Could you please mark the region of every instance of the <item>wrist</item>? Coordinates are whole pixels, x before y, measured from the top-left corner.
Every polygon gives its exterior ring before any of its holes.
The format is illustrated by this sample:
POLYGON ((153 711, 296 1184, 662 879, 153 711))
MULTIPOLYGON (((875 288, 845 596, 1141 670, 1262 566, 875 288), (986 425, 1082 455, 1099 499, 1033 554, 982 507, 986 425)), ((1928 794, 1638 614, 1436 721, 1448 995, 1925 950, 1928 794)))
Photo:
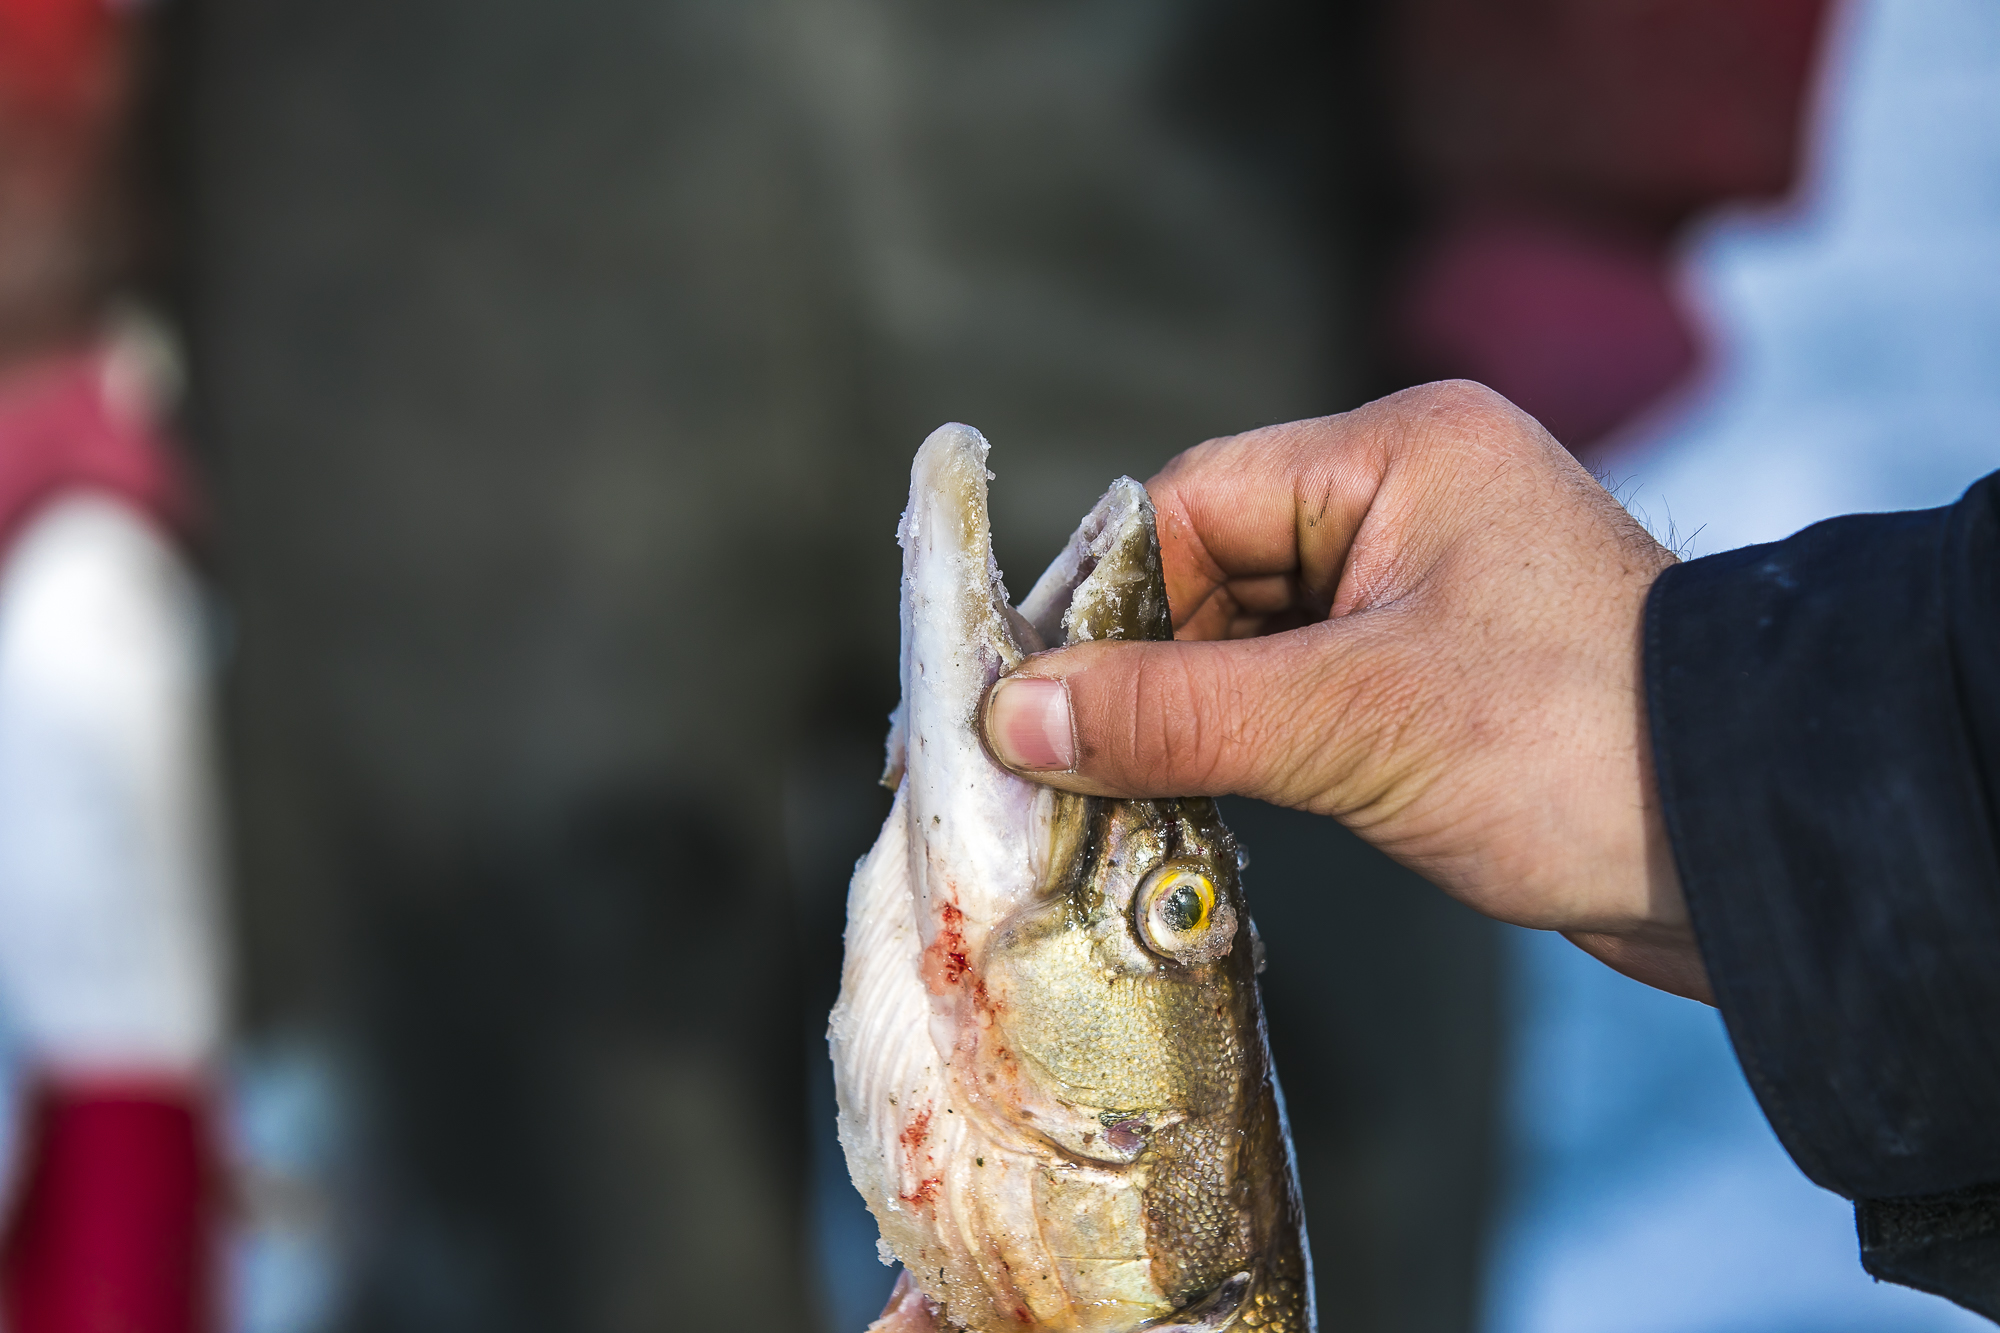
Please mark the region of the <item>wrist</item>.
POLYGON ((1633 766, 1637 795, 1635 819, 1623 820, 1626 851, 1614 861, 1628 868, 1625 874, 1613 874, 1609 881, 1616 886, 1604 918, 1563 930, 1565 937, 1612 968, 1650 986, 1712 1005, 1712 994, 1691 921, 1661 801, 1646 697, 1642 651, 1645 608, 1653 581, 1673 560, 1663 560, 1638 590, 1633 632, 1632 714, 1633 766))

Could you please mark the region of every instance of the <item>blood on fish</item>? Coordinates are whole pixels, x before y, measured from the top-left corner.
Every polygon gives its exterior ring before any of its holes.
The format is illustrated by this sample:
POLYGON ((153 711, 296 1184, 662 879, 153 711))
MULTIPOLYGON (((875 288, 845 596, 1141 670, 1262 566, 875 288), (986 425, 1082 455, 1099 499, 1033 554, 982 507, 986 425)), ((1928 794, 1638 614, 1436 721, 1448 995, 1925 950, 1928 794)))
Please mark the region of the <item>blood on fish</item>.
POLYGON ((927 989, 936 994, 942 994, 946 988, 956 985, 971 969, 962 930, 963 913, 954 903, 944 903, 939 911, 942 923, 938 938, 925 950, 924 977, 927 989))
POLYGON ((914 1151, 921 1147, 928 1134, 928 1129, 934 1113, 933 1108, 927 1108, 911 1119, 899 1136, 907 1149, 914 1151))
MULTIPOLYGON (((908 1122, 899 1136, 905 1152, 908 1172, 911 1176, 921 1175, 921 1164, 928 1164, 932 1159, 924 1149, 935 1108, 927 1107, 908 1122)), ((941 1176, 924 1176, 914 1190, 899 1197, 916 1208, 933 1202, 941 1185, 941 1176)))

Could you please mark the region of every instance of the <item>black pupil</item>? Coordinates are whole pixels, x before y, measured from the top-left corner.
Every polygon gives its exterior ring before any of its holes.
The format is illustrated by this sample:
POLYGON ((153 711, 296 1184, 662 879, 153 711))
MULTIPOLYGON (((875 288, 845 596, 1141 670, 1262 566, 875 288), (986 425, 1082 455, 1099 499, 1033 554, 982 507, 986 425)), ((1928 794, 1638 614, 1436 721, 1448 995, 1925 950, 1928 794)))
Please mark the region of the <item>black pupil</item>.
POLYGON ((1195 928, 1202 919, 1202 903, 1200 895, 1194 886, 1184 882, 1170 891, 1162 904, 1161 914, 1164 921, 1175 933, 1185 933, 1195 928))

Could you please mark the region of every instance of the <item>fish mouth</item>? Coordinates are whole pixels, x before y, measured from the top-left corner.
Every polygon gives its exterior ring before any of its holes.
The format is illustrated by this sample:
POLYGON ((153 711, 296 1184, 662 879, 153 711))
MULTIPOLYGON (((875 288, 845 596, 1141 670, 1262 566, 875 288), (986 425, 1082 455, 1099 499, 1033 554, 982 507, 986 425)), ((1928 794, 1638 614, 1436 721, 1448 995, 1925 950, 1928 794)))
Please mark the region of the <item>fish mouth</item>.
POLYGON ((1152 1333, 1156 1330, 1183 1330, 1187 1333, 1219 1333, 1237 1326, 1238 1316, 1250 1291, 1253 1276, 1247 1271, 1234 1274, 1200 1299, 1173 1314, 1136 1325, 1131 1333, 1152 1333))

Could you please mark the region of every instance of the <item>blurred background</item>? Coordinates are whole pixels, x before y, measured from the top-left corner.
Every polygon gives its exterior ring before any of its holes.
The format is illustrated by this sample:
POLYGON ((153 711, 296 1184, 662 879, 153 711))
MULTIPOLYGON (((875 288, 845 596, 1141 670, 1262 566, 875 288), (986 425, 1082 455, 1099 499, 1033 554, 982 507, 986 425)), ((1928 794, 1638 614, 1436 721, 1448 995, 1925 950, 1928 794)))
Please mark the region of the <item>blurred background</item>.
MULTIPOLYGON (((823 1023, 837 987, 845 879, 888 807, 875 778, 896 683, 896 523, 915 444, 947 418, 991 436, 998 556, 1023 590, 1107 483, 1214 435, 1335 410, 1441 375, 1477 378, 1522 403, 1666 540, 1692 555, 1773 538, 1833 512, 1939 504, 2000 463, 2000 12, 1984 0, 1031 0, 947 7, 906 0, 0 0, 0 1153, 9 1164, 0 1311, 12 1333, 520 1333, 732 1328, 859 1333, 891 1283, 835 1145, 823 1023)), ((1915 1333, 1977 1326, 1971 1315, 1862 1275, 1846 1205, 1798 1177, 1756 1111, 1712 1010, 1633 985, 1554 939, 1490 926, 1326 822, 1234 801, 1263 938, 1271 1038, 1289 1095, 1328 1333, 1915 1333)))

